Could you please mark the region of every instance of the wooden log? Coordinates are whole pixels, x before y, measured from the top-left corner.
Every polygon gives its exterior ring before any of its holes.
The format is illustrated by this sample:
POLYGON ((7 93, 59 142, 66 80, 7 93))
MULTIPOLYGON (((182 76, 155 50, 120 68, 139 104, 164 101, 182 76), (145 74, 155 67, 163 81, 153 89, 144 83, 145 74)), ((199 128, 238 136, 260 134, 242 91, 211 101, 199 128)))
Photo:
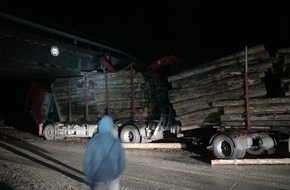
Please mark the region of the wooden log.
MULTIPOLYGON (((228 78, 221 80, 212 82, 205 85, 196 86, 187 88, 179 89, 168 90, 168 95, 171 102, 177 102, 188 99, 195 98, 208 95, 220 93, 236 89, 240 89, 243 88, 244 82, 244 80, 242 76, 233 76, 235 77, 228 78)), ((250 85, 255 85, 261 83, 261 81, 256 74, 256 80, 251 80, 249 84, 250 85)))
POLYGON ((181 131, 186 131, 200 128, 202 127, 199 125, 185 125, 180 127, 181 131))
MULTIPOLYGON (((112 85, 123 84, 131 84, 130 74, 124 75, 118 75, 115 73, 109 73, 107 77, 108 77, 108 84, 112 85)), ((104 74, 95 74, 97 75, 86 76, 87 78, 87 80, 89 84, 94 86, 97 85, 101 86, 105 86, 106 83, 104 74)), ((71 84, 82 83, 84 83, 85 77, 85 76, 83 77, 77 77, 63 78, 59 78, 55 79, 55 83, 60 86, 67 85, 69 80, 71 84)), ((141 83, 141 84, 145 83, 145 79, 140 75, 139 77, 134 77, 134 83, 141 83)))
POLYGON ((178 118, 179 115, 182 115, 190 113, 197 111, 198 111, 209 108, 211 107, 209 103, 208 102, 203 100, 203 102, 193 101, 185 101, 181 103, 182 102, 177 103, 178 105, 177 107, 176 104, 173 104, 174 109, 178 118))
MULTIPOLYGON (((96 104, 92 106, 90 104, 88 112, 91 113, 91 112, 95 112, 95 110, 100 111, 104 111, 107 106, 108 105, 101 103, 103 104, 96 104)), ((112 104, 110 104, 110 108, 113 109, 132 109, 131 105, 128 103, 126 107, 125 106, 121 106, 112 104)), ((64 114, 68 114, 68 108, 69 110, 68 104, 63 104, 62 106, 61 104, 59 110, 64 114)), ((85 110, 85 106, 84 104, 82 105, 73 105, 72 109, 74 113, 75 112, 78 110, 85 110)), ((144 106, 137 106, 134 108, 139 109, 143 109, 146 107, 144 106)))
MULTIPOLYGON (((272 114, 285 113, 289 113, 290 111, 290 103, 269 103, 265 104, 250 104, 250 114, 267 114, 274 113, 272 114)), ((246 113, 246 109, 245 106, 241 105, 242 106, 225 106, 224 109, 224 114, 237 114, 246 113)))
MULTIPOLYGON (((243 99, 235 99, 225 100, 213 101, 212 103, 212 107, 221 107, 230 106, 245 105, 245 99, 241 98, 243 99)), ((250 104, 252 104, 252 100, 254 99, 250 99, 250 104)))
MULTIPOLYGON (((290 114, 260 114, 256 115, 252 114, 250 116, 250 120, 253 121, 287 121, 289 120, 290 122, 290 114)), ((245 121, 246 119, 246 118, 245 114, 223 114, 225 115, 221 115, 220 118, 221 122, 234 121, 245 121)))
MULTIPOLYGON (((248 48, 247 53, 249 54, 247 55, 256 54, 257 54, 265 52, 266 50, 265 46, 262 44, 261 44, 248 48)), ((227 56, 225 56, 215 61, 217 61, 222 62, 223 61, 236 58, 239 57, 245 57, 245 50, 242 50, 231 54, 227 56)))
POLYGON ((207 109, 190 113, 175 117, 176 120, 181 122, 182 126, 193 125, 203 126, 207 125, 218 125, 220 124, 220 120, 221 110, 221 109, 211 108, 207 109))
MULTIPOLYGON (((231 67, 227 68, 221 68, 217 69, 220 70, 215 74, 206 73, 198 75, 196 75, 185 78, 175 81, 171 82, 171 85, 173 89, 187 88, 190 87, 194 86, 203 85, 210 83, 214 81, 218 81, 223 79, 235 76, 243 76, 243 73, 241 72, 236 72, 238 71, 234 68, 231 67)), ((261 77, 262 79, 265 75, 265 73, 263 72, 259 72, 257 73, 249 73, 248 76, 249 84, 252 84, 261 82, 261 77)))
MULTIPOLYGON (((115 99, 111 99, 109 103, 113 105, 113 104, 117 104, 117 105, 126 103, 127 104, 132 101, 130 97, 129 98, 115 99)), ((103 104, 105 105, 106 103, 106 99, 89 99, 88 101, 88 105, 93 105, 91 106, 103 104)), ((143 98, 136 98, 135 100, 136 106, 146 104, 146 100, 143 98)), ((58 104, 67 105, 68 105, 68 100, 67 98, 63 98, 61 99, 56 99, 58 104)), ((85 100, 84 99, 80 99, 80 102, 76 103, 79 105, 80 104, 85 104, 85 100)))
MULTIPOLYGON (((264 127, 289 127, 290 125, 290 121, 268 121, 270 120, 264 121, 260 121, 254 120, 256 121, 251 121, 251 127, 257 127, 255 128, 264 127)), ((221 122, 221 126, 228 127, 244 127, 245 129, 246 123, 247 122, 241 121, 223 121, 225 122, 221 122)))
MULTIPOLYGON (((68 85, 70 85, 70 96, 72 103, 72 110, 73 120, 84 120, 85 110, 85 99, 87 95, 87 102, 89 107, 89 117, 88 115, 89 120, 98 118, 103 116, 104 112, 107 107, 107 96, 105 82, 105 76, 102 72, 97 74, 89 75, 88 74, 84 77, 75 77, 63 79, 57 79, 53 86, 61 117, 63 122, 68 119, 68 91, 69 93, 68 85), (85 90, 87 87, 87 94, 85 90), (91 116, 93 112, 94 116, 91 116)), ((158 104, 156 102, 162 103, 167 97, 167 87, 162 82, 155 77, 156 80, 146 81, 146 86, 143 76, 139 73, 135 73, 134 77, 135 115, 137 119, 145 119, 151 115, 152 115, 154 107, 158 104)), ((111 112, 116 119, 132 118, 133 113, 132 106, 130 72, 118 72, 116 73, 108 73, 107 78, 108 76, 109 101, 111 112)))
MULTIPOLYGON (((214 101, 230 99, 242 99, 244 94, 243 89, 236 89, 234 90, 228 91, 217 94, 210 95, 192 99, 188 99, 187 101, 183 101, 173 102, 170 100, 171 104, 172 103, 175 110, 191 107, 193 112, 199 110, 194 108, 196 107, 200 107, 197 105, 202 104, 207 104, 207 109, 210 105, 210 102, 214 101)), ((264 85, 263 84, 259 84, 250 87, 249 94, 250 97, 260 97, 266 95, 266 90, 264 85)))
POLYGON ((290 54, 286 54, 282 57, 284 58, 283 61, 283 66, 289 66, 290 62, 290 54))
MULTIPOLYGON (((111 101, 118 100, 126 99, 127 100, 131 99, 131 93, 127 92, 123 92, 125 93, 109 93, 109 96, 111 101), (117 95, 120 94, 119 96, 117 95)), ((105 100, 106 94, 104 93, 99 93, 97 94, 89 94, 87 95, 88 99, 89 102, 94 101, 105 100)), ((73 101, 84 101, 85 99, 85 94, 73 94, 69 96, 71 97, 73 101)), ((68 94, 57 94, 56 92, 56 98, 58 101, 62 101, 68 99, 68 94)), ((136 92, 135 94, 135 98, 140 100, 145 98, 144 92, 136 92)))
POLYGON ((290 54, 290 48, 279 48, 277 51, 277 53, 282 54, 290 54))
MULTIPOLYGON (((69 90, 68 87, 70 84, 70 96, 72 104, 72 121, 84 121, 85 115, 85 78, 87 82, 87 92, 89 111, 89 115, 88 117, 90 120, 102 117, 107 106, 106 98, 105 75, 99 73, 95 75, 90 75, 83 77, 75 77, 63 79, 57 79, 53 86, 56 97, 56 99, 59 109, 61 121, 68 121, 68 94, 69 90)), ((110 104, 111 113, 118 119, 127 118, 132 118, 133 112, 132 113, 131 85, 130 74, 126 72, 108 73, 109 104, 110 104)), ((136 118, 141 119, 147 118, 152 112, 148 109, 142 85, 145 81, 142 75, 135 73, 139 78, 134 78, 135 113, 136 118)), ((153 87, 159 86, 157 84, 153 87)))
POLYGON ((193 119, 193 120, 204 116, 208 117, 210 115, 220 115, 222 113, 222 109, 218 108, 210 108, 206 109, 194 112, 188 113, 181 115, 180 115, 175 118, 176 120, 185 119, 193 119))
POLYGON ((281 85, 283 86, 287 85, 287 89, 289 90, 290 78, 286 77, 282 78, 281 79, 281 85))
MULTIPOLYGON (((175 81, 184 78, 199 74, 213 70, 219 68, 233 65, 238 64, 244 63, 245 62, 245 58, 243 57, 241 58, 239 58, 222 61, 218 60, 204 64, 202 65, 186 71, 184 71, 176 75, 169 76, 168 79, 169 82, 175 81)), ((268 52, 262 52, 262 53, 250 55, 248 55, 248 61, 259 59, 261 59, 265 60, 270 59, 270 54, 269 56, 268 52)))
MULTIPOLYGON (((115 92, 118 91, 131 91, 131 84, 117 84, 119 85, 114 85, 108 86, 108 90, 111 91, 115 92)), ((92 93, 105 92, 106 90, 106 86, 87 86, 87 91, 88 93, 92 93)), ((85 92, 85 84, 84 84, 76 86, 77 85, 70 85, 71 92, 74 93, 80 93, 84 94, 85 92)), ((68 85, 64 86, 64 85, 61 86, 55 85, 53 89, 54 89, 55 92, 62 93, 68 93, 68 85)), ((142 89, 141 84, 139 83, 134 83, 134 91, 141 91, 142 89)))
POLYGON ((194 120, 188 119, 180 119, 179 122, 180 122, 182 126, 197 125, 202 127, 205 126, 214 126, 219 125, 221 124, 220 119, 220 117, 218 116, 214 117, 205 117, 194 120))
MULTIPOLYGON (((252 98, 248 101, 250 101, 250 105, 257 104, 277 104, 281 103, 282 104, 286 103, 290 103, 290 97, 276 97, 268 98, 265 97, 261 98, 252 98)), ((212 104, 213 107, 221 107, 228 106, 243 105, 245 104, 244 99, 240 100, 235 100, 231 99, 233 100, 227 100, 213 101, 212 104)))
POLYGON ((243 79, 240 77, 236 78, 235 76, 235 79, 231 80, 225 79, 227 80, 217 81, 213 82, 206 85, 196 86, 188 88, 179 89, 175 90, 169 90, 168 93, 169 98, 171 102, 178 102, 189 99, 193 98, 197 98, 203 96, 219 93, 226 91, 231 90, 242 88, 243 84, 243 79))

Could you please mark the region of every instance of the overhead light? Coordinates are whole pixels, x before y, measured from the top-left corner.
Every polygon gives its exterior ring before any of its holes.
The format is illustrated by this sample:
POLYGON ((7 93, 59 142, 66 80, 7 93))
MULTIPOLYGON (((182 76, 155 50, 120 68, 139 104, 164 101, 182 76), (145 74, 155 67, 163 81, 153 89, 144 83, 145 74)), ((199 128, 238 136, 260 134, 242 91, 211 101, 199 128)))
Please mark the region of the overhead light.
POLYGON ((58 47, 54 46, 52 46, 50 50, 52 55, 56 57, 57 56, 59 55, 59 51, 58 47))

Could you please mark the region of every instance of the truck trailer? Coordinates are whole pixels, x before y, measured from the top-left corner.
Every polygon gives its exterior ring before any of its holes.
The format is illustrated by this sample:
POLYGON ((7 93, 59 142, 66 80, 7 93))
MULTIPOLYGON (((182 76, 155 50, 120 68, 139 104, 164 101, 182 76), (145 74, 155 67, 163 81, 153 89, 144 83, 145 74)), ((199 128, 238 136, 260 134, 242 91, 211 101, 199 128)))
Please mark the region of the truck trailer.
POLYGON ((289 86, 289 80, 287 64, 285 61, 286 54, 289 50, 278 51, 274 55, 266 49, 264 45, 259 45, 242 50, 216 60, 203 64, 168 77, 168 81, 171 83, 172 87, 168 92, 170 101, 176 113, 175 119, 180 122, 182 127, 201 128, 206 130, 215 129, 214 134, 210 134, 208 148, 213 151, 214 156, 219 159, 237 159, 242 158, 247 154, 253 155, 272 154, 281 146, 285 146, 284 149, 289 151, 290 124, 289 105, 290 96, 288 96, 289 86))
POLYGON ((290 134, 290 117, 289 113, 290 99, 288 95, 290 76, 287 77, 285 60, 288 51, 284 50, 274 57, 265 49, 264 45, 257 45, 221 58, 172 75, 167 78, 170 88, 154 76, 154 72, 150 74, 146 71, 144 76, 141 72, 136 72, 132 66, 127 70, 84 73, 83 77, 58 78, 50 87, 51 92, 45 92, 41 105, 43 114, 39 123, 39 134, 44 136, 48 140, 70 137, 91 137, 97 127, 98 120, 105 114, 109 114, 113 117, 116 128, 116 134, 123 143, 140 143, 157 141, 165 138, 165 133, 174 134, 176 138, 181 138, 188 134, 192 139, 197 139, 195 131, 200 128, 207 132, 208 147, 217 159, 233 159, 244 158, 246 154, 254 155, 271 154, 275 153, 276 149, 284 145, 290 150, 289 140, 290 134))
MULTIPOLYGON (((152 68, 146 70, 146 76, 150 75, 150 77, 145 77, 145 73, 137 72, 134 70, 132 65, 128 68, 124 70, 116 71, 103 56, 102 61, 110 65, 109 69, 102 70, 83 73, 83 76, 79 77, 56 78, 54 82, 44 85, 36 82, 32 83, 30 92, 28 96, 28 102, 33 101, 32 113, 34 120, 39 125, 39 135, 44 137, 48 140, 62 139, 70 137, 83 137, 90 138, 97 131, 98 121, 106 114, 113 116, 116 132, 122 142, 127 143, 140 143, 157 141, 164 139, 164 133, 174 134, 181 137, 182 133, 178 125, 174 120, 174 113, 170 105, 165 101, 167 97, 167 91, 166 87, 158 77, 153 74, 151 76, 152 68)), ((168 60, 176 60, 171 56, 167 59, 163 58, 162 61, 166 60, 166 65, 170 64, 168 60)))

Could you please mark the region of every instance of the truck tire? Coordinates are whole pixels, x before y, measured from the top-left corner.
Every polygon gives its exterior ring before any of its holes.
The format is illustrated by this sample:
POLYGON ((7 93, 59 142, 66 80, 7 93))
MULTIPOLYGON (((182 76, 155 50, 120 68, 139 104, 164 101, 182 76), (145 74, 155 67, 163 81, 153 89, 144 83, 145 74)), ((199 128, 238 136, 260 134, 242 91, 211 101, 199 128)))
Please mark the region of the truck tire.
POLYGON ((231 138, 223 134, 219 134, 221 135, 217 135, 213 140, 213 152, 215 157, 219 159, 235 159, 240 157, 243 156, 244 152, 245 151, 243 151, 236 149, 234 143, 231 138))
POLYGON ((247 153, 251 155, 261 155, 265 153, 266 151, 263 149, 259 147, 252 147, 254 148, 247 149, 247 153))
POLYGON ((241 142, 235 139, 235 137, 231 137, 232 140, 234 144, 235 148, 237 152, 236 154, 236 158, 244 158, 246 154, 246 149, 243 149, 242 146, 241 142))
POLYGON ((256 155, 269 154, 273 154, 275 152, 275 148, 274 148, 276 144, 277 144, 275 139, 269 136, 261 133, 261 136, 257 138, 253 139, 253 144, 251 148, 249 149, 247 149, 247 153, 251 155, 256 155))
POLYGON ((141 139, 141 137, 139 131, 136 126, 131 125, 127 125, 121 128, 120 137, 121 142, 126 143, 140 143, 141 139))
POLYGON ((53 124, 49 124, 45 126, 44 130, 43 134, 44 132, 44 136, 46 140, 54 140, 55 138, 55 130, 53 124))
POLYGON ((241 158, 240 159, 245 157, 247 151, 245 150, 247 149, 237 149, 238 154, 237 152, 237 158, 241 158))

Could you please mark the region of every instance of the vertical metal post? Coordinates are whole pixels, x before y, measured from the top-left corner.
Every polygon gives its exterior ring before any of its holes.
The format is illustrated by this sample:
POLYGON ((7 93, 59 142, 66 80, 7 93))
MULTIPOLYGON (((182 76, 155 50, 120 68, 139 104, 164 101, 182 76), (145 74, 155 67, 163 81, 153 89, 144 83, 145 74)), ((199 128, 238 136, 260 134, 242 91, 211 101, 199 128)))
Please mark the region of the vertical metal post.
POLYGON ((107 74, 107 70, 105 70, 105 78, 106 92, 106 101, 107 109, 106 107, 107 110, 106 111, 109 116, 110 114, 110 108, 109 95, 108 80, 107 74))
POLYGON ((88 118, 88 91, 87 87, 88 89, 87 84, 87 76, 85 76, 85 115, 86 121, 90 120, 88 118))
POLYGON ((68 102, 69 106, 68 104, 69 108, 69 119, 68 117, 70 123, 72 120, 72 109, 71 94, 71 81, 69 77, 68 82, 68 102))
POLYGON ((131 86, 131 93, 132 109, 132 116, 134 120, 135 118, 135 100, 134 85, 134 74, 133 65, 130 66, 130 70, 131 86))
POLYGON ((248 57, 247 46, 245 46, 245 73, 244 77, 245 87, 245 95, 246 111, 246 127, 248 131, 251 131, 250 114, 249 96, 248 81, 248 57))

